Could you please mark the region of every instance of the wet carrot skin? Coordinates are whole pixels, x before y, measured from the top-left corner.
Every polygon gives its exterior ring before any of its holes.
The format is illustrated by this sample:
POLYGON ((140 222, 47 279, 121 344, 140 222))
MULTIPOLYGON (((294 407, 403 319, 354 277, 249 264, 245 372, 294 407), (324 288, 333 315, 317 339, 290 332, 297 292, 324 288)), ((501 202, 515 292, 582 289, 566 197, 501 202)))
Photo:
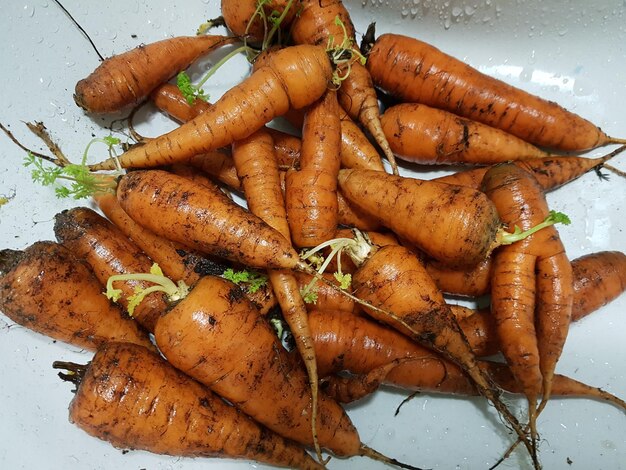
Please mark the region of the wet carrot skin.
MULTIPOLYGON (((84 207, 76 207, 60 213, 55 216, 55 225, 54 229, 57 240, 86 262, 91 266, 102 285, 106 285, 110 276, 114 275, 136 273, 148 273, 153 263, 141 250, 112 223, 91 209, 84 207)), ((152 332, 158 318, 168 305, 166 297, 160 292, 155 292, 148 295, 134 310, 133 318, 149 331, 152 332)), ((128 302, 127 298, 135 294, 135 287, 146 288, 151 284, 141 281, 130 280, 116 283, 114 287, 122 289, 124 294, 120 299, 120 304, 127 309, 128 302)))
POLYGON ((200 56, 219 46, 233 42, 236 39, 223 36, 186 36, 167 39, 139 47, 105 60, 87 77, 76 84, 74 98, 77 104, 90 113, 110 113, 138 103, 147 97, 152 90, 188 66, 200 56))
POLYGON ((153 348, 146 332, 135 322, 102 295, 103 287, 86 263, 75 257, 69 249, 57 243, 45 241, 35 243, 21 252, 10 250, 0 250, 0 310, 15 322, 32 330, 58 340, 93 351, 108 341, 127 341, 153 348))
POLYGON ((464 63, 419 40, 395 34, 384 34, 377 38, 368 54, 367 68, 377 86, 406 102, 416 102, 439 108, 501 129, 537 146, 570 151, 580 151, 597 147, 608 142, 607 136, 595 125, 552 102, 542 99, 481 73, 464 63))
POLYGON ((303 449, 260 426, 225 402, 219 397, 166 362, 160 356, 141 347, 125 343, 110 343, 98 350, 87 367, 70 406, 70 421, 91 435, 110 442, 113 446, 124 449, 133 448, 172 456, 243 458, 279 466, 306 469, 323 469, 303 449))
MULTIPOLYGON (((230 281, 205 276, 187 296, 159 320, 155 333, 157 345, 170 362, 227 399, 243 411, 274 431, 305 444, 311 444, 311 427, 309 414, 301 412, 310 408, 311 397, 306 374, 300 365, 286 354, 268 323, 255 310, 230 281), (207 303, 207 296, 213 300, 207 303)), ((360 445, 358 434, 341 408, 321 393, 318 402, 320 428, 318 434, 321 445, 340 455, 357 455, 360 445)))

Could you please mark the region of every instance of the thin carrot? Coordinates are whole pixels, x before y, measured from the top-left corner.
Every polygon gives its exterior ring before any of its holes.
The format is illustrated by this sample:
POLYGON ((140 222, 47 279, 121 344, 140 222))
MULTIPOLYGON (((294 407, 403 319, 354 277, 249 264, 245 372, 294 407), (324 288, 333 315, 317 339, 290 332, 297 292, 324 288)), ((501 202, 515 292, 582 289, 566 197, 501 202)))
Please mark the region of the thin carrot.
MULTIPOLYGON (((626 146, 622 146, 602 157, 594 158, 574 156, 554 156, 546 158, 515 161, 514 164, 532 174, 546 191, 555 189, 581 176, 591 170, 600 170, 604 163, 626 150, 626 146)), ((463 171, 433 179, 437 181, 479 189, 488 167, 483 167, 463 171)))
POLYGON ((164 83, 157 88, 150 94, 150 98, 157 108, 165 112, 174 119, 180 122, 187 122, 203 112, 209 109, 211 105, 203 100, 195 100, 191 105, 177 86, 169 83, 164 83))
POLYGON ((393 153, 403 160, 421 164, 463 164, 482 165, 517 160, 525 160, 531 158, 548 158, 550 154, 502 130, 438 109, 417 103, 405 103, 386 109, 381 119, 381 124, 393 153))
MULTIPOLYGON (((271 134, 260 130, 243 140, 233 143, 233 158, 246 195, 246 199, 250 210, 287 239, 291 239, 284 198, 281 189, 279 172, 274 150, 274 143, 271 134)), ((308 325, 306 306, 301 296, 297 281, 290 271, 280 270, 269 270, 268 275, 282 311, 283 316, 289 326, 307 371, 311 392, 311 426, 312 440, 319 461, 323 461, 317 435, 318 405, 318 377, 313 343, 308 325)))
POLYGON ((291 238, 296 247, 312 247, 333 238, 338 225, 337 188, 337 177, 340 167, 340 144, 341 138, 339 110, 335 91, 329 90, 319 100, 308 108, 305 118, 299 169, 289 169, 286 174, 285 183, 285 205, 291 238))
MULTIPOLYGON (((152 167, 171 164, 228 145, 253 133, 274 118, 283 114, 291 107, 301 108, 315 101, 325 92, 332 75, 331 63, 323 47, 303 45, 286 48, 271 54, 266 65, 258 69, 241 83, 227 92, 208 110, 174 130, 141 146, 129 150, 120 156, 119 161, 122 167, 152 167)), ((114 160, 109 159, 90 167, 94 170, 115 169, 117 164, 114 160)))
POLYGON ((124 341, 136 343, 148 347, 152 347, 147 333, 102 295, 102 287, 87 264, 77 258, 66 248, 54 242, 37 242, 22 251, 10 250, 0 250, 0 310, 8 317, 18 324, 49 337, 89 350, 94 350, 108 341, 124 341))
POLYGON ((140 449, 159 454, 194 457, 243 458, 278 466, 305 469, 319 469, 324 468, 311 459, 304 449, 259 425, 206 388, 179 371, 156 354, 138 346, 124 343, 110 343, 100 349, 86 366, 56 361, 52 367, 68 371, 58 373, 61 378, 76 385, 75 395, 70 404, 70 421, 90 435, 109 442, 115 447, 140 449))
POLYGON ((76 85, 74 96, 76 104, 90 113, 109 113, 118 111, 128 106, 137 104, 146 98, 152 90, 186 68, 199 57, 220 46, 234 42, 237 38, 222 36, 205 36, 176 37, 141 46, 105 60, 86 78, 79 81, 76 85))
POLYGON ((407 102, 416 102, 446 110, 462 116, 503 130, 537 146, 569 151, 581 151, 612 143, 626 143, 623 139, 610 138, 592 123, 552 102, 543 99, 484 74, 464 63, 417 39, 395 34, 384 34, 373 40, 373 27, 364 38, 368 69, 376 86, 407 102))

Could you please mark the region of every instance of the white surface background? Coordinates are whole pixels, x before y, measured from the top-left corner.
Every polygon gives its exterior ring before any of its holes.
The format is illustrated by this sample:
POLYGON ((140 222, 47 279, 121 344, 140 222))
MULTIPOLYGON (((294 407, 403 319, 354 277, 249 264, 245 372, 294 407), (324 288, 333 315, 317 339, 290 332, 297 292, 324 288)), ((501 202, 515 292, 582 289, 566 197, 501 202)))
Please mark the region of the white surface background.
MULTIPOLYGON (((622 1, 585 1, 407 0, 381 1, 347 1, 360 35, 373 19, 379 33, 391 31, 415 35, 489 73, 556 101, 595 122, 610 134, 626 137, 626 4, 622 1)), ((125 454, 86 434, 67 422, 67 411, 72 385, 60 381, 51 367, 52 360, 88 361, 91 355, 33 333, 0 316, 0 469, 150 469, 249 468, 262 466, 246 462, 183 459, 131 452, 125 454)), ((84 37, 52 0, 16 1, 4 1, 0 21, 0 59, 4 80, 0 88, 0 122, 9 126, 23 143, 40 150, 40 142, 24 128, 21 121, 42 120, 70 158, 78 160, 91 136, 105 136, 101 119, 88 117, 72 103, 73 85, 99 65, 97 57, 84 37)), ((505 450, 510 440, 493 412, 481 399, 449 398, 425 394, 406 404, 397 418, 392 414, 405 395, 387 390, 349 409, 364 443, 401 460, 427 468, 487 469, 505 450)), ((626 469, 626 415, 611 406, 582 399, 554 400, 540 418, 541 457, 547 469, 626 469)), ((65 0, 64 4, 92 38, 103 55, 110 56, 138 45, 176 35, 193 34, 199 23, 218 14, 218 1, 115 0, 102 3, 65 0)), ((615 176, 605 183, 591 173, 548 196, 553 209, 569 213, 574 225, 559 230, 571 258, 593 251, 609 249, 626 251, 625 181, 615 176)), ((626 318, 624 297, 573 327, 557 371, 626 397, 626 318)), ((11 201, 0 208, 1 248, 22 249, 37 239, 51 239, 54 213, 76 203, 56 201, 51 190, 31 184, 28 170, 22 167, 24 153, 0 134, 0 196, 15 195, 11 201)), ((247 73, 244 61, 234 62, 229 73, 218 74, 207 88, 214 98, 247 73)), ((328 468, 383 468, 381 464, 362 459, 332 460, 328 468)), ((165 119, 148 113, 148 124, 139 128, 155 134, 173 125, 165 119)), ((501 468, 527 468, 523 454, 517 454, 501 468)), ((524 401, 513 399, 510 403, 523 410, 524 401)), ((595 156, 608 152, 608 148, 589 153, 595 156)), ((623 159, 613 163, 626 170, 623 159)))

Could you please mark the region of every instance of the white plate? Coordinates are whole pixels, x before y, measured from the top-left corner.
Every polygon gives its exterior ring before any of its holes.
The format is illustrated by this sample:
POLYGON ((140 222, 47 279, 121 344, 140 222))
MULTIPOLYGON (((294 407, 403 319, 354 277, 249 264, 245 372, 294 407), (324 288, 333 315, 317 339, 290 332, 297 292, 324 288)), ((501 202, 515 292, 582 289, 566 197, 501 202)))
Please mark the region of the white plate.
MULTIPOLYGON (((360 0, 347 2, 360 34, 369 22, 375 19, 378 33, 390 31, 414 35, 502 79, 556 101, 600 125, 609 134, 626 137, 626 6, 621 0, 588 3, 584 0, 562 2, 474 0, 360 0)), ((88 361, 91 355, 25 330, 1 316, 0 325, 0 469, 179 469, 263 467, 246 461, 181 459, 136 452, 124 453, 83 433, 67 421, 67 406, 72 397, 70 384, 60 382, 50 365, 53 360, 88 361)), ((104 136, 100 119, 87 117, 72 102, 73 85, 99 64, 90 44, 52 0, 45 0, 4 2, 0 24, 0 61, 5 82, 0 91, 0 121, 11 128, 21 141, 37 150, 42 146, 20 122, 42 119, 68 156, 78 160, 91 135, 104 136)), ((393 412, 404 396, 401 392, 383 391, 348 410, 366 444, 406 462, 428 468, 485 469, 503 453, 511 439, 492 410, 482 399, 451 398, 425 394, 406 404, 397 418, 393 412)), ((624 413, 608 405, 587 400, 554 398, 540 419, 541 457, 546 468, 626 468, 626 419, 624 413)), ((66 6, 106 56, 173 35, 192 34, 202 20, 218 15, 218 1, 117 0, 106 2, 64 1, 66 6)), ((548 196, 551 207, 569 214, 574 224, 559 230, 571 258, 602 249, 626 251, 626 182, 615 175, 606 183, 591 173, 548 196)), ((557 370, 626 398, 625 296, 574 326, 557 370)), ((25 153, 0 134, 0 196, 15 194, 12 200, 0 208, 1 248, 21 249, 38 239, 52 239, 53 214, 75 203, 57 201, 50 190, 31 183, 28 170, 21 165, 25 153)), ((218 75, 209 90, 215 97, 247 73, 241 61, 225 79, 218 75)), ((332 460, 328 468, 380 468, 384 466, 364 459, 332 460)), ((156 117, 140 129, 154 133, 171 125, 166 119, 156 117)), ((523 452, 503 464, 503 468, 526 468, 523 452)), ((511 404, 522 410, 525 402, 512 399, 511 404)), ((590 152, 593 156, 605 153, 606 149, 590 152)), ((626 169, 623 159, 614 165, 626 169)))

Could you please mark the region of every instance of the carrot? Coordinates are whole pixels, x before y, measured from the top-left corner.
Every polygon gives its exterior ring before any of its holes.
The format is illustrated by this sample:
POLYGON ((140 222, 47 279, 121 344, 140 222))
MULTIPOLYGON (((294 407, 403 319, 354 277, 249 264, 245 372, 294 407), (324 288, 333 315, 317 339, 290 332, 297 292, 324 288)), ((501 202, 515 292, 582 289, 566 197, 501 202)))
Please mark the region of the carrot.
MULTIPOLYGON (((311 394, 306 375, 297 362, 282 348, 270 326, 234 288, 230 282, 211 276, 201 279, 187 296, 160 318, 155 331, 155 339, 160 350, 174 366, 206 385, 265 426, 300 443, 311 444, 311 394)), ((318 396, 319 423, 318 434, 320 445, 340 456, 366 455, 375 458, 390 461, 361 443, 356 430, 341 407, 320 392, 318 396)))
POLYGON ((309 107, 304 122, 302 146, 299 169, 287 170, 285 182, 285 205, 291 238, 296 247, 312 247, 333 238, 338 225, 337 188, 337 177, 340 166, 340 144, 341 136, 338 104, 335 92, 330 89, 314 104, 309 107))
POLYGON ((476 265, 465 268, 452 268, 435 260, 429 259, 424 260, 425 266, 429 274, 439 289, 448 294, 475 297, 481 296, 489 293, 492 262, 492 257, 488 257, 476 265))
POLYGON ((390 146, 396 156, 406 161, 422 164, 463 164, 482 165, 517 160, 549 157, 548 153, 502 130, 441 110, 417 103, 405 103, 386 109, 381 119, 381 124, 390 146))
POLYGON ((483 193, 464 187, 423 180, 401 177, 363 170, 341 170, 339 174, 339 186, 347 199, 368 214, 376 218, 380 223, 394 231, 396 235, 407 240, 432 257, 449 265, 475 265, 486 258, 497 243, 498 231, 501 224, 495 207, 483 193))
MULTIPOLYGON (((569 328, 573 295, 572 269, 555 227, 548 227, 515 244, 501 248, 495 256, 491 283, 492 287, 491 310, 494 316, 502 350, 513 373, 522 386, 529 403, 529 421, 533 443, 536 435, 537 398, 543 391, 542 408, 546 404, 551 392, 552 377, 569 328)), ((545 219, 549 211, 542 189, 532 175, 512 164, 504 164, 493 167, 484 175, 483 188, 496 206, 503 221, 509 225, 526 229, 545 219)))
POLYGON ((260 426, 251 419, 227 404, 219 397, 169 364, 156 354, 142 347, 124 343, 110 343, 99 349, 87 366, 57 361, 52 364, 54 368, 69 371, 58 375, 64 380, 73 382, 77 387, 69 408, 69 418, 71 422, 89 434, 122 449, 133 448, 160 454, 191 457, 214 457, 247 459, 283 467, 306 469, 322 469, 301 447, 260 426))
MULTIPOLYGON (((532 174, 543 188, 546 191, 555 189, 581 176, 592 169, 599 170, 604 163, 625 150, 626 146, 622 146, 602 157, 593 158, 574 156, 554 156, 546 158, 517 161, 513 163, 532 174)), ((436 181, 479 189, 483 178, 489 168, 483 167, 459 172, 434 179, 436 181)))
MULTIPOLYGON (((357 376, 355 380, 326 379, 322 385, 326 393, 336 390, 342 393, 341 398, 360 398, 374 390, 379 383, 410 390, 439 393, 467 395, 472 396, 478 393, 475 387, 458 366, 430 350, 422 347, 395 331, 361 316, 352 315, 345 312, 315 310, 310 313, 309 319, 315 342, 318 364, 321 375, 330 376, 345 370, 357 376)), ((560 396, 576 396, 607 401, 623 409, 626 405, 622 400, 600 389, 592 387, 565 376, 555 375, 553 394, 560 396)), ((519 394, 520 388, 505 364, 482 360, 479 364, 504 390, 519 394)))
POLYGON ((165 112, 174 119, 180 122, 187 122, 203 112, 209 109, 211 105, 204 100, 196 99, 191 105, 177 86, 169 83, 164 83, 154 90, 150 95, 152 101, 158 109, 165 112))
MULTIPOLYGON (((393 153, 381 128, 378 101, 372 80, 366 68, 359 61, 353 61, 345 72, 338 95, 339 102, 344 110, 349 114, 351 118, 361 123, 368 130, 382 150, 391 165, 394 174, 398 175, 398 170, 393 153)), ((354 45, 355 39, 355 30, 348 11, 340 0, 333 0, 322 2, 315 0, 302 0, 300 13, 293 23, 291 29, 292 38, 296 44, 325 44, 330 40, 334 41, 347 40, 354 45)))
POLYGON ((109 113, 118 111, 128 106, 135 105, 142 101, 158 86, 186 68, 199 57, 218 47, 235 41, 235 38, 222 36, 206 36, 176 37, 141 46, 105 60, 86 78, 81 80, 76 84, 74 98, 76 104, 90 113, 109 113))
POLYGON ((117 196, 122 208, 139 224, 166 238, 183 243, 202 252, 209 253, 255 268, 278 268, 291 269, 303 265, 289 241, 254 215, 249 213, 229 199, 216 187, 211 187, 192 182, 182 177, 159 170, 132 171, 121 178, 118 187, 117 196))
POLYGON ((107 194, 95 198, 98 206, 109 220, 129 238, 145 253, 149 256, 151 260, 157 263, 168 277, 179 280, 183 280, 187 285, 193 285, 204 274, 220 275, 227 269, 226 265, 215 260, 211 259, 191 250, 187 246, 160 237, 134 222, 121 208, 114 194, 107 194))
POLYGON ((364 231, 375 231, 380 230, 383 228, 381 223, 374 217, 366 213, 355 204, 347 200, 340 188, 337 193, 338 209, 338 221, 340 225, 357 228, 364 231))
MULTIPOLYGON (((267 64, 255 71, 241 83, 224 94, 209 110, 170 132, 139 147, 132 148, 120 156, 119 161, 122 167, 153 167, 183 161, 195 155, 208 152, 227 145, 248 136, 274 118, 283 114, 291 107, 301 108, 317 100, 325 91, 332 74, 332 66, 323 47, 303 45, 286 48, 270 55, 267 64)), ((115 160, 109 159, 90 167, 94 170, 116 169, 115 160)))
POLYGON ((221 13, 225 23, 229 30, 235 35, 240 37, 244 37, 252 43, 260 43, 266 40, 270 29, 273 24, 269 19, 270 17, 278 19, 282 13, 285 15, 280 22, 281 27, 287 28, 298 12, 297 3, 287 0, 265 0, 261 1, 255 0, 236 1, 230 0, 221 0, 221 13))
POLYGON ((433 107, 440 108, 459 115, 503 130, 537 146, 569 151, 581 151, 612 143, 626 143, 623 139, 610 138, 592 123, 552 102, 543 99, 483 74, 466 64, 417 39, 395 34, 383 34, 373 42, 373 27, 364 38, 367 59, 367 67, 376 86, 406 102, 417 102, 433 107))
POLYGON ((366 169, 380 171, 384 171, 384 167, 381 161, 380 155, 361 130, 349 116, 341 115, 341 161, 344 168, 366 169))
MULTIPOLYGON (((148 272, 152 264, 151 260, 129 239, 113 224, 91 209, 84 207, 76 207, 56 214, 54 229, 57 240, 78 257, 85 260, 92 268, 96 276, 104 286, 107 282, 108 278, 113 275, 148 272)), ((159 316, 165 309, 167 304, 164 296, 159 292, 154 292, 132 310, 132 317, 148 331, 152 332, 159 316)), ((124 283, 121 287, 126 294, 122 300, 122 306, 128 310, 128 297, 132 296, 137 288, 145 288, 146 284, 139 281, 131 280, 124 283)))
MULTIPOLYGON (((337 290, 332 288, 327 283, 317 282, 315 285, 315 290, 314 301, 306 304, 307 311, 319 310, 328 311, 340 311, 353 312, 358 311, 359 307, 353 300, 341 294, 337 290)), ((313 275, 302 273, 295 273, 298 284, 299 290, 302 291, 310 285, 314 279, 313 275)), ((328 281, 339 285, 333 274, 324 272, 323 277, 328 281)))
MULTIPOLYGON (((397 245, 387 245, 376 250, 372 249, 358 269, 352 276, 352 288, 357 297, 387 312, 393 312, 393 316, 374 312, 365 305, 364 310, 376 319, 392 326, 419 343, 437 351, 459 365, 471 378, 482 395, 486 397, 513 428, 531 452, 532 448, 517 420, 500 400, 496 387, 485 373, 480 369, 468 343, 448 306, 421 263, 407 248, 397 245)), ((530 452, 535 464, 535 454, 530 452)))
MULTIPOLYGON (((233 158, 246 195, 249 209, 256 215, 286 238, 290 240, 290 232, 284 198, 281 189, 278 167, 274 153, 274 143, 270 132, 258 131, 247 138, 233 144, 233 158)), ((318 460, 323 461, 317 435, 318 403, 318 377, 314 350, 308 324, 306 306, 301 296, 297 281, 290 271, 270 270, 268 274, 282 311, 283 316, 288 324, 303 362, 306 368, 311 390, 311 433, 318 460)))
MULTIPOLYGON (((170 84, 165 84, 156 89, 151 95, 154 103, 157 107, 178 121, 183 123, 210 109, 211 105, 203 100, 196 100, 190 105, 178 87, 170 84)), ((274 140, 276 155, 280 166, 291 167, 299 159, 301 143, 299 138, 276 129, 266 128, 271 134, 274 140)), ((217 176, 226 171, 230 175, 230 169, 227 170, 227 162, 226 155, 230 156, 230 150, 226 148, 221 148, 204 157, 199 155, 194 156, 191 161, 210 174, 217 176), (212 168, 219 168, 218 171, 212 168)), ((232 174, 237 174, 231 161, 232 174)), ((223 181, 228 185, 231 181, 223 181)), ((237 179, 235 175, 233 182, 237 179)))
POLYGON ((580 319, 616 298, 626 290, 626 254, 615 251, 605 251, 585 255, 572 261, 572 268, 574 281, 573 286, 573 293, 572 320, 575 321, 580 319))
POLYGON ((37 242, 22 251, 0 250, 0 310, 13 321, 29 329, 67 343, 93 351, 108 341, 125 341, 152 347, 147 334, 102 295, 102 286, 87 265, 73 256, 68 249, 53 242, 37 242))

